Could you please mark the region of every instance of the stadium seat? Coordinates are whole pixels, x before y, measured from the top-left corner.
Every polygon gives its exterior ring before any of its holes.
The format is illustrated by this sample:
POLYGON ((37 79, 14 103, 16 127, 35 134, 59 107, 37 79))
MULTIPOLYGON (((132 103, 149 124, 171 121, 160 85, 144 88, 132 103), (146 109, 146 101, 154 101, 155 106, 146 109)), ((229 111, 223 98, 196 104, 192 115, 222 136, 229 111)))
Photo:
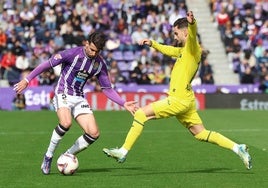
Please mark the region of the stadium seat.
POLYGON ((124 59, 123 56, 123 55, 122 51, 113 51, 113 58, 118 61, 120 61, 124 59))
POLYGON ((125 61, 133 61, 135 59, 135 55, 134 55, 133 51, 126 51, 123 53, 123 57, 125 61))
POLYGON ((129 71, 123 71, 122 70, 121 75, 127 79, 128 81, 129 77, 129 71))
POLYGON ((120 70, 121 71, 128 71, 129 69, 129 64, 127 62, 123 61, 118 61, 117 63, 120 70))

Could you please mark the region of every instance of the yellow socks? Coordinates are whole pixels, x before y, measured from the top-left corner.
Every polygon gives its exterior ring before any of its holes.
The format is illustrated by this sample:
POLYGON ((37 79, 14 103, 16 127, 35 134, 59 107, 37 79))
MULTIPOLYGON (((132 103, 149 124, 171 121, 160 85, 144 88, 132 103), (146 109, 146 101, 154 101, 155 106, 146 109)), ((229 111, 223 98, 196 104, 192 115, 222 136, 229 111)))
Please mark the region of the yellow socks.
POLYGON ((204 130, 199 133, 200 134, 195 135, 195 138, 201 141, 203 141, 219 145, 220 146, 227 149, 233 150, 233 149, 236 144, 236 143, 229 139, 219 133, 212 131, 204 130))
POLYGON ((134 118, 131 129, 129 131, 125 140, 125 142, 122 147, 127 150, 130 150, 137 139, 140 135, 142 131, 144 126, 144 122, 148 121, 147 120, 147 118, 143 110, 141 109, 140 109, 135 113, 134 118))

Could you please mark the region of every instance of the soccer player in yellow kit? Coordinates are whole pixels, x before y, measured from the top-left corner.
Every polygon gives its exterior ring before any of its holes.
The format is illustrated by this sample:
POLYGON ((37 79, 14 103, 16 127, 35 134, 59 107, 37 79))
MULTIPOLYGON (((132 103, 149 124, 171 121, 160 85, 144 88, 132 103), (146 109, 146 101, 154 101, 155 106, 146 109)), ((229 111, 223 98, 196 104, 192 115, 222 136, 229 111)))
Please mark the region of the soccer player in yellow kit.
POLYGON ((137 139, 140 135, 144 127, 145 122, 151 119, 155 119, 166 118, 175 116, 180 123, 190 131, 197 140, 216 144, 224 148, 229 149, 236 153, 241 158, 247 169, 251 169, 252 165, 251 158, 248 152, 248 147, 244 144, 238 144, 222 135, 214 131, 207 130, 204 126, 197 112, 194 93, 191 86, 191 82, 197 72, 199 65, 202 51, 197 38, 197 24, 192 12, 191 10, 185 18, 179 18, 173 25, 174 38, 183 47, 177 47, 159 44, 155 41, 147 39, 140 40, 140 45, 147 45, 155 49, 168 56, 175 57, 176 61, 171 74, 168 96, 164 99, 153 102, 139 109, 135 112, 133 124, 128 133, 124 143, 121 148, 112 148, 110 149, 104 148, 103 151, 107 156, 115 158, 120 163, 124 162, 128 153, 137 139))

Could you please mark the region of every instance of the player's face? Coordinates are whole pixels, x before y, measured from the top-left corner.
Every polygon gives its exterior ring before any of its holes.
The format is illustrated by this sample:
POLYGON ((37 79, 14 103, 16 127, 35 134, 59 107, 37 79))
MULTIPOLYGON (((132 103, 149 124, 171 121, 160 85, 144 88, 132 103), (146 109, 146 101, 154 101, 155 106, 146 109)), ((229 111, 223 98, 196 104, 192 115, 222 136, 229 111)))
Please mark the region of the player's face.
POLYGON ((88 56, 92 58, 96 57, 96 56, 99 52, 99 51, 96 46, 92 42, 90 43, 87 41, 85 45, 85 51, 87 55, 88 56))
POLYGON ((178 27, 174 27, 173 30, 174 35, 174 39, 179 43, 177 44, 184 44, 185 40, 185 33, 183 29, 179 29, 178 27))

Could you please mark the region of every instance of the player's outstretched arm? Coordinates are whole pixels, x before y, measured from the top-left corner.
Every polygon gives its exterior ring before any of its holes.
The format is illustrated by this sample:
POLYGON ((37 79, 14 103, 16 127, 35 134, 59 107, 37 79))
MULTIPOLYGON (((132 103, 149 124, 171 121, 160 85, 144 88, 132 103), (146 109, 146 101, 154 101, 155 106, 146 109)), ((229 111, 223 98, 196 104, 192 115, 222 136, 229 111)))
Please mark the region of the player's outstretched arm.
POLYGON ((22 80, 16 84, 15 83, 13 90, 17 93, 21 93, 28 85, 28 81, 27 83, 26 79, 24 79, 22 80))
POLYGON ((27 77, 16 84, 14 85, 14 89, 16 92, 17 93, 21 93, 28 85, 29 81, 30 81, 35 77, 40 74, 45 70, 50 69, 48 68, 52 67, 49 61, 46 61, 46 62, 39 64, 27 77))

